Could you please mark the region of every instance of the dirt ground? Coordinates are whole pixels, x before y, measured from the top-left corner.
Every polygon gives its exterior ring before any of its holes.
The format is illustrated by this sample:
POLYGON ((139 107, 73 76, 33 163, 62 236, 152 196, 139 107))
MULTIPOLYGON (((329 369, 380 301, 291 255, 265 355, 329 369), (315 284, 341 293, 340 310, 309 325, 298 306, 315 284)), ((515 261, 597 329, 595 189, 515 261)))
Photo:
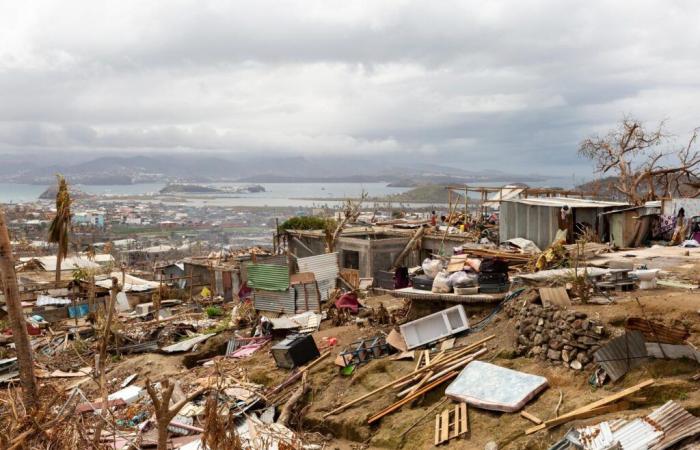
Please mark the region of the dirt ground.
MULTIPOLYGON (((523 431, 533 425, 518 414, 497 413, 468 407, 469 431, 465 439, 454 440, 443 446, 447 449, 482 449, 490 441, 496 442, 499 448, 538 450, 546 449, 574 425, 596 423, 609 418, 639 417, 668 400, 676 400, 693 413, 700 416, 700 390, 697 382, 690 379, 700 368, 697 362, 684 360, 653 360, 633 370, 616 383, 595 390, 588 382, 589 370, 579 372, 536 359, 512 356, 516 334, 513 320, 501 311, 484 330, 458 338, 456 346, 472 343, 491 335, 496 337, 487 343, 489 352, 480 359, 506 367, 546 377, 550 386, 525 406, 525 410, 544 420, 553 418, 561 396, 560 415, 648 378, 654 378, 658 381, 640 394, 641 399, 630 410, 571 423, 528 436, 523 431)), ((402 407, 373 426, 366 425, 367 418, 395 401, 394 391, 384 391, 338 414, 324 418, 324 414, 344 403, 369 392, 413 370, 415 361, 394 361, 389 358, 375 360, 358 368, 352 376, 342 376, 332 360, 339 351, 356 340, 376 335, 377 328, 363 328, 353 325, 332 327, 327 320, 313 337, 322 352, 328 348, 328 338, 336 338, 338 343, 330 356, 310 372, 309 381, 312 387, 303 416, 303 423, 295 428, 325 441, 326 448, 343 450, 364 448, 377 449, 389 448, 420 449, 433 447, 435 415, 448 407, 449 401, 434 409, 442 401, 447 382, 416 403, 402 407)), ((211 378, 215 372, 269 386, 276 386, 289 375, 289 371, 277 368, 267 346, 243 361, 217 358, 217 366, 204 366, 203 361, 221 354, 233 332, 227 331, 211 339, 194 354, 163 355, 151 353, 125 357, 115 363, 108 376, 114 388, 129 374, 139 373, 138 384, 142 385, 147 376, 155 381, 165 376, 179 379, 186 390, 211 378)), ((620 333, 627 317, 642 316, 671 325, 683 324, 694 334, 689 341, 700 347, 700 291, 670 288, 619 294, 611 305, 575 305, 571 308, 606 324, 613 333, 620 333)), ((693 261, 667 273, 677 279, 686 279, 698 273, 698 263, 693 261)), ((413 304, 410 315, 418 316, 450 305, 413 304)), ((493 305, 469 309, 471 324, 490 314, 493 305)), ((391 310, 400 308, 404 302, 384 297, 368 300, 375 308, 380 301, 391 310)), ((391 327, 383 327, 381 331, 388 332, 391 327)))

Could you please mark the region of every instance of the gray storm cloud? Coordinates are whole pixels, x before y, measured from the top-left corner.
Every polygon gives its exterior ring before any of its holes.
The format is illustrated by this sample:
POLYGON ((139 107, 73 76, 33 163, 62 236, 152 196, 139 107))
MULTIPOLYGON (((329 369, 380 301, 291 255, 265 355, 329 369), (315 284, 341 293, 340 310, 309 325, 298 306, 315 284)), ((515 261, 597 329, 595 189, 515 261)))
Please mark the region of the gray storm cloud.
POLYGON ((650 122, 668 118, 671 131, 683 137, 700 122, 697 112, 700 101, 700 29, 696 25, 700 4, 690 1, 601 2, 522 1, 444 1, 436 2, 390 1, 345 2, 327 1, 229 1, 3 2, 0 6, 0 153, 71 151, 112 152, 208 150, 228 154, 265 151, 300 154, 353 154, 418 155, 463 167, 583 171, 591 169, 576 157, 576 143, 589 134, 606 130, 626 113, 650 122))

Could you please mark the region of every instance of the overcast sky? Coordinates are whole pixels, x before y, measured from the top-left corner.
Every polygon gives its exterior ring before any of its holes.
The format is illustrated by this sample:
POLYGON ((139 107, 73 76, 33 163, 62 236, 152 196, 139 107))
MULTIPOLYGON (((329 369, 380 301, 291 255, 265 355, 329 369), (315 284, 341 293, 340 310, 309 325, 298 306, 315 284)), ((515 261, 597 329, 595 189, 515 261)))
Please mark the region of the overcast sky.
POLYGON ((471 168, 583 175, 590 167, 576 156, 576 143, 593 132, 606 130, 627 113, 650 123, 667 117, 670 131, 684 138, 700 121, 700 2, 694 1, 465 1, 201 1, 24 1, 0 1, 0 152, 51 154, 59 150, 126 152, 162 151, 275 152, 312 155, 378 152, 406 159, 417 155, 433 162, 471 168))

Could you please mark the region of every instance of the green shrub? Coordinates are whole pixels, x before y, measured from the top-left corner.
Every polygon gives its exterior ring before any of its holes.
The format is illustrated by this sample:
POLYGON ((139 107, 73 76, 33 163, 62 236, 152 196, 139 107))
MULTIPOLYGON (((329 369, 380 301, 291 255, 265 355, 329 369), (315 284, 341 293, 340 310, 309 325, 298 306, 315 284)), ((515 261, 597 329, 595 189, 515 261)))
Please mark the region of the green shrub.
POLYGON ((282 232, 285 230, 323 230, 335 227, 335 221, 331 219, 313 216, 296 216, 298 217, 293 217, 280 224, 279 231, 282 232))
POLYGON ((209 306, 211 307, 207 307, 205 311, 208 317, 210 318, 223 316, 223 311, 220 307, 216 306, 209 306))

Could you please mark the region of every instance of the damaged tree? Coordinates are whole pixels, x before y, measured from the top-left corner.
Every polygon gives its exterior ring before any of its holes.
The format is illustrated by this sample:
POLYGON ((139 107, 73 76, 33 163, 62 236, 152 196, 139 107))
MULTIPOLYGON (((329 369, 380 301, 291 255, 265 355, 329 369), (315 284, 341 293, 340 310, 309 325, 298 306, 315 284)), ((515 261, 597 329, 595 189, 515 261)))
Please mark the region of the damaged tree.
POLYGON ((326 237, 327 253, 332 253, 335 249, 335 244, 340 236, 344 228, 347 224, 356 222, 360 214, 360 209, 363 203, 368 198, 368 193, 363 190, 359 199, 357 200, 346 200, 343 207, 343 214, 341 219, 337 224, 334 230, 325 229, 326 237))
POLYGON ((0 208, 0 285, 3 289, 8 316, 13 335, 19 369, 20 380, 23 392, 23 400, 28 411, 34 409, 37 404, 38 394, 36 380, 34 375, 33 354, 27 331, 26 324, 22 309, 8 230, 5 221, 4 211, 0 208))
POLYGON ((597 172, 601 174, 614 174, 615 178, 611 187, 626 198, 632 204, 639 205, 647 201, 669 196, 673 193, 678 193, 684 183, 691 183, 697 180, 698 175, 697 171, 700 166, 700 152, 693 149, 697 139, 698 128, 694 131, 686 146, 675 151, 667 152, 656 150, 670 138, 665 132, 663 121, 654 130, 648 130, 638 121, 628 118, 624 118, 618 129, 611 130, 605 137, 592 137, 581 142, 578 153, 595 162, 597 172), (677 164, 668 164, 674 155, 677 160, 677 164), (661 194, 656 193, 661 190, 661 194))
POLYGON ((184 405, 200 395, 207 389, 201 388, 176 402, 171 407, 170 405, 173 394, 176 385, 167 378, 161 382, 160 397, 149 379, 146 380, 146 389, 154 405, 157 424, 158 436, 158 441, 157 450, 167 450, 168 432, 168 427, 173 418, 177 415, 184 405))
POLYGON ((71 215, 70 210, 71 202, 68 190, 67 182, 63 176, 58 175, 58 190, 56 196, 56 215, 51 222, 49 227, 48 242, 57 244, 58 248, 56 258, 56 282, 60 282, 61 272, 61 264, 68 254, 69 238, 69 232, 71 221, 71 215))

